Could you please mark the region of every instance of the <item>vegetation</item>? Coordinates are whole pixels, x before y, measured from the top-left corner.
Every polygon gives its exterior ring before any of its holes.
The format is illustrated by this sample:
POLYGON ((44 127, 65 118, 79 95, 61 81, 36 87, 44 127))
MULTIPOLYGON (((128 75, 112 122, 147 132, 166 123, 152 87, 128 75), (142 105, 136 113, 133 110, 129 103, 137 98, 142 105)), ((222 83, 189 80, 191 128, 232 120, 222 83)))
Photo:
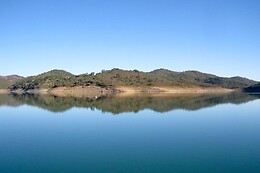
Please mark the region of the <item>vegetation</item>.
POLYGON ((190 87, 196 86, 205 87, 220 87, 232 89, 236 89, 248 87, 257 84, 257 82, 249 79, 239 77, 227 78, 220 77, 210 74, 203 73, 196 71, 176 72, 164 69, 160 69, 149 72, 143 72, 136 70, 123 70, 116 68, 109 70, 103 70, 99 73, 94 73, 78 75, 74 75, 68 72, 61 70, 54 70, 35 76, 33 76, 22 79, 11 85, 5 85, 4 87, 10 86, 8 87, 13 90, 17 89, 21 89, 25 90, 41 88, 69 87, 78 86, 98 86, 102 87, 113 86, 133 86, 137 87, 152 86, 167 86, 190 87))
POLYGON ((246 78, 238 77, 226 78, 220 77, 210 74, 203 73, 196 71, 188 71, 179 73, 163 69, 159 69, 152 72, 150 72, 164 77, 169 79, 170 80, 179 81, 184 83, 188 83, 187 82, 202 86, 216 86, 231 89, 237 89, 247 87, 256 84, 257 82, 246 78))
POLYGON ((48 72, 40 74, 40 75, 28 77, 22 80, 18 81, 13 85, 9 88, 14 89, 25 89, 23 90, 42 88, 53 88, 63 86, 67 86, 71 84, 74 80, 75 76, 72 74, 68 72, 61 70, 53 70, 48 72))
POLYGON ((7 89, 9 86, 7 82, 3 81, 2 82, 0 78, 0 89, 7 89))

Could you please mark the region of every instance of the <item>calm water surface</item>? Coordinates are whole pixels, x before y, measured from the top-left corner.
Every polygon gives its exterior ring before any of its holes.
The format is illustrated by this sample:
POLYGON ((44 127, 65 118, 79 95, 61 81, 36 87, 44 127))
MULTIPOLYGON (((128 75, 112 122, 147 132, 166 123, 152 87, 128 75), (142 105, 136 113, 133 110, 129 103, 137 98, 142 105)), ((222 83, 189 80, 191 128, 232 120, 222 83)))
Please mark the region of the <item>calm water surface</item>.
POLYGON ((222 96, 216 95, 206 96, 181 96, 165 97, 161 96, 155 97, 146 96, 130 97, 114 97, 94 99, 64 98, 49 96, 42 96, 26 95, 22 96, 0 95, 0 173, 33 173, 42 172, 46 173, 87 172, 91 173, 100 172, 104 173, 109 172, 113 173, 117 172, 172 173, 224 173, 260 173, 260 95, 231 94, 222 96))

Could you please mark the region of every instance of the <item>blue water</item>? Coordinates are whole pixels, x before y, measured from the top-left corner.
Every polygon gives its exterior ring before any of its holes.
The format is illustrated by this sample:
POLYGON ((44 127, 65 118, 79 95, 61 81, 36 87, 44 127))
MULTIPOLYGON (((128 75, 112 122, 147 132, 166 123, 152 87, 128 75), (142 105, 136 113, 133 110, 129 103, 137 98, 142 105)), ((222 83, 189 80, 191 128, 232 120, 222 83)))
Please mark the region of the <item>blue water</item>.
POLYGON ((106 173, 125 172, 162 173, 166 172, 173 173, 224 173, 260 173, 260 99, 253 99, 239 104, 234 104, 229 102, 192 110, 182 108, 158 112, 153 110, 149 107, 135 111, 129 111, 117 113, 106 111, 97 107, 73 107, 65 111, 51 111, 43 107, 25 103, 17 105, 3 104, 0 108, 0 173, 35 173, 42 172, 46 173, 87 172, 92 173, 99 172, 106 173))

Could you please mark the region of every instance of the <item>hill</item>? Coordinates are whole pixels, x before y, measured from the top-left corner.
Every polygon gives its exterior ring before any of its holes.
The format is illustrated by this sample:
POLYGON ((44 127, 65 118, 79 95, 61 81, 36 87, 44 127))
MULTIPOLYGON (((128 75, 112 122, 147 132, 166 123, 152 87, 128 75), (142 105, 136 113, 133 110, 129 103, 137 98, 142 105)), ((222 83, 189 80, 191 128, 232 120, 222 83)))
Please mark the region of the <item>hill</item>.
POLYGON ((72 82, 74 81, 74 75, 70 73, 63 70, 54 70, 34 76, 31 76, 18 81, 9 88, 14 89, 22 89, 26 90, 31 89, 48 88, 52 88, 60 86, 64 86, 68 85, 72 82))
POLYGON ((197 71, 193 71, 177 72, 171 71, 164 69, 160 69, 158 70, 152 71, 151 73, 161 77, 166 78, 170 80, 178 81, 181 83, 187 83, 187 82, 202 86, 216 86, 231 89, 236 89, 243 88, 256 84, 257 82, 246 78, 238 77, 224 78, 226 77, 219 77, 215 75, 204 73, 197 71))
POLYGON ((16 75, 11 75, 7 76, 0 76, 0 89, 7 89, 9 86, 14 84, 18 81, 24 79, 23 77, 16 75))
POLYGON ((240 77, 235 77, 229 78, 219 77, 215 75, 194 71, 176 72, 165 69, 158 69, 151 72, 144 72, 136 70, 124 70, 115 68, 110 70, 102 70, 102 72, 95 74, 94 73, 88 74, 74 75, 70 73, 63 70, 54 70, 38 75, 25 78, 18 81, 11 85, 9 88, 13 90, 18 89, 24 89, 22 90, 45 88, 67 87, 82 86, 89 86, 112 87, 122 86, 137 87, 161 86, 168 87, 220 87, 230 89, 240 89, 254 85, 259 82, 240 77))

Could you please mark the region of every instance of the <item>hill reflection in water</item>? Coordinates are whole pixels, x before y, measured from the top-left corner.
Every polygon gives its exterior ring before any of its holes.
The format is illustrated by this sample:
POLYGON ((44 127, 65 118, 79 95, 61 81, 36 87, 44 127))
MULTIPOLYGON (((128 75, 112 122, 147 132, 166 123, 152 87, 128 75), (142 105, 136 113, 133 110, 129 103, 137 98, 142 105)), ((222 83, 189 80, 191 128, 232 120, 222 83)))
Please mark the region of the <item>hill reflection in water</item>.
POLYGON ((145 109, 149 109, 161 113, 180 109, 187 110, 191 111, 214 106, 221 104, 225 104, 229 103, 234 104, 240 104, 255 100, 260 98, 260 95, 251 95, 240 93, 232 93, 228 94, 221 94, 223 95, 215 94, 205 95, 189 94, 173 95, 159 94, 155 95, 145 94, 122 96, 124 95, 115 95, 106 97, 102 97, 95 99, 84 98, 66 97, 58 97, 50 95, 8 95, 0 94, 0 106, 11 106, 16 107, 22 105, 27 105, 34 106, 53 112, 63 112, 75 107, 80 108, 98 109, 104 112, 109 112, 114 114, 118 114, 126 112, 138 112, 145 109))

